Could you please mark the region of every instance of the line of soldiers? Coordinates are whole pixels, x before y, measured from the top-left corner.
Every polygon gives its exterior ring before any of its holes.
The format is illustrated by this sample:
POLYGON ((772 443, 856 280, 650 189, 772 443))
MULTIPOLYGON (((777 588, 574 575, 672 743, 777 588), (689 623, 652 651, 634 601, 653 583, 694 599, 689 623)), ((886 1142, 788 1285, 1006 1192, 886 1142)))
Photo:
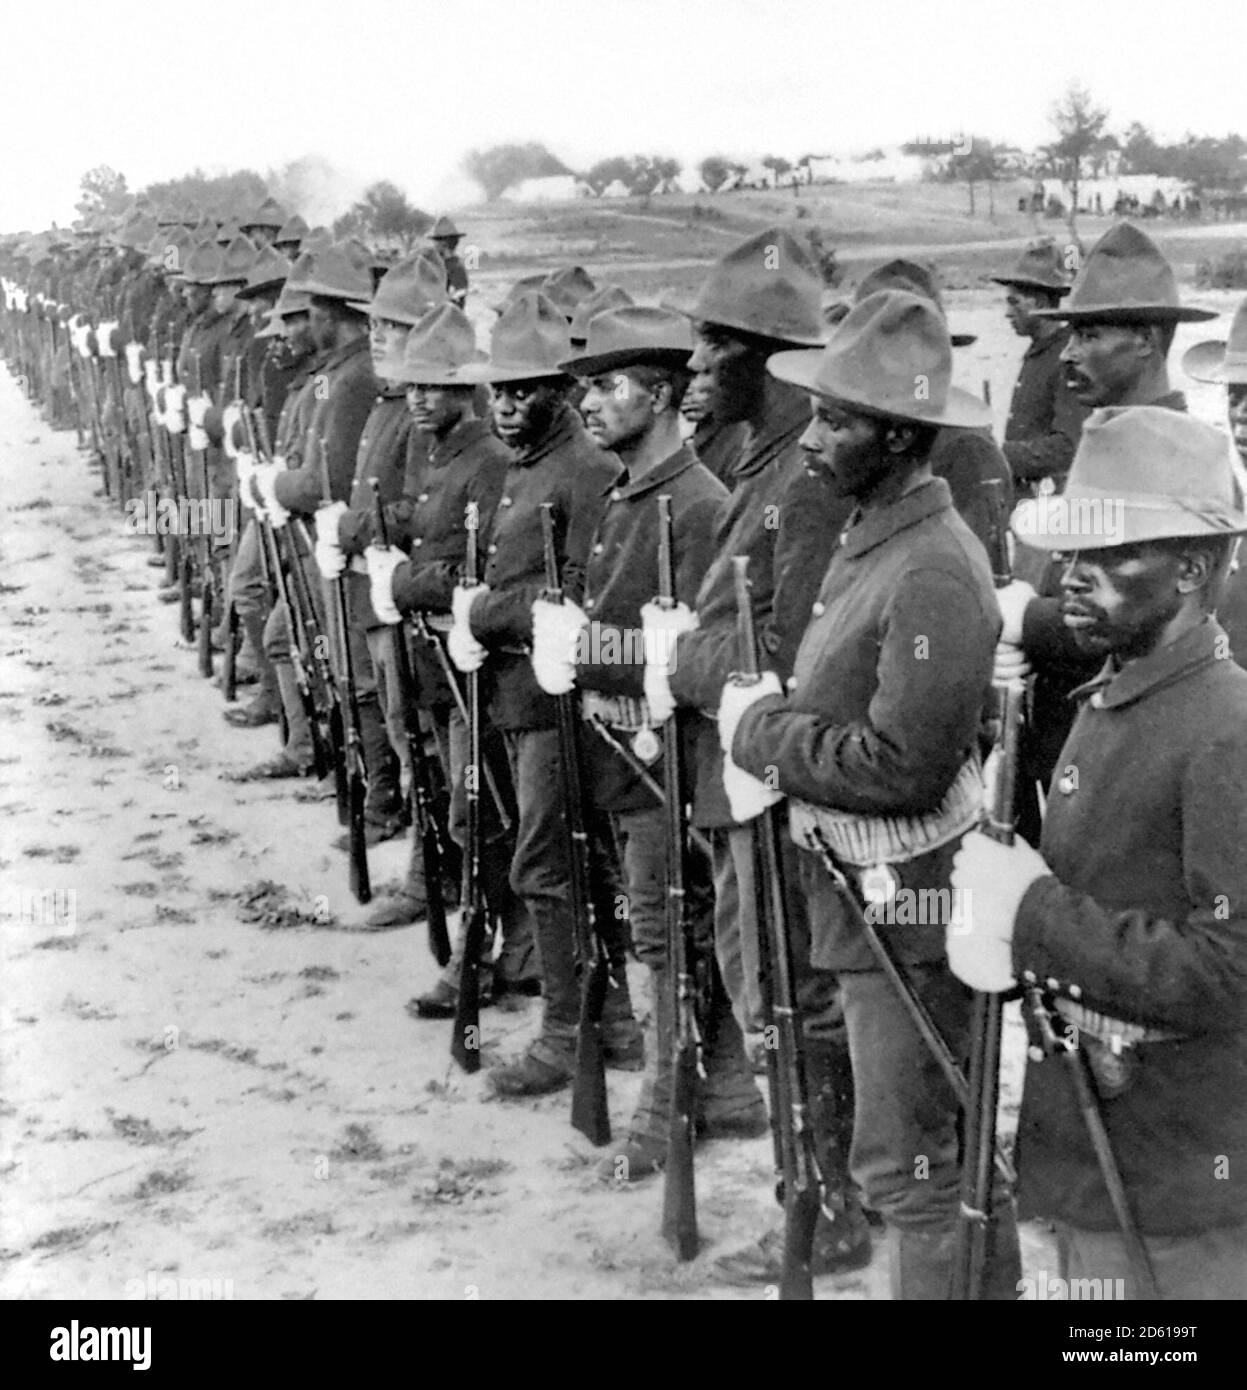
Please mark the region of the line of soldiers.
MULTIPOLYGON (((259 693, 230 722, 279 725, 281 749, 244 778, 311 778, 339 804, 357 897, 368 898, 365 849, 416 824, 406 884, 369 917, 373 929, 410 925, 455 904, 461 850, 478 876, 487 931, 439 947, 443 975, 408 1011, 462 1027, 465 988, 542 996, 536 1038, 487 1074, 496 1095, 521 1098, 573 1087, 590 1027, 603 1067, 645 1072, 628 1133, 601 1161, 604 1180, 633 1183, 672 1164, 683 976, 696 976, 699 1076, 688 1126, 698 1140, 800 1132, 818 1205, 803 1276, 862 1267, 882 1226, 895 1298, 965 1297, 964 1241, 986 1239, 973 1296, 1014 1299, 1021 1285, 1014 1211, 1057 1221, 1065 1273, 1127 1280, 1132 1296, 1244 1296, 1247 1132, 1241 831, 1247 829, 1247 684, 1213 609, 1244 601, 1231 558, 1247 519, 1224 435, 1187 417, 1164 367, 1177 322, 1194 318, 1156 246, 1127 222, 1106 233, 1071 280, 1061 249, 1038 244, 1001 277, 1013 326, 1030 340, 1000 448, 984 404, 951 385, 956 347, 933 273, 907 260, 876 268, 845 303, 826 306, 817 265, 784 227, 757 232, 714 263, 691 304, 647 306, 571 266, 520 282, 497 307, 487 355, 478 348, 447 218, 433 247, 385 268, 360 247, 313 237, 267 206, 236 228, 157 227, 140 268, 143 221, 113 232, 119 254, 67 252, 35 237, 9 247, 3 353, 55 420, 89 430, 112 491, 238 505, 246 524, 199 547, 200 586, 172 583, 187 629, 255 666, 259 693), (1031 1044, 1018 1146, 1019 1184, 967 1201, 969 1149, 979 1005, 1023 988, 1031 1044), (980 834, 986 756, 994 789, 1016 770, 1018 838, 980 834), (1060 1077, 1059 1055, 1082 1060, 1115 1164, 1082 1126, 1088 1108, 1060 1077), (1027 691, 1019 748, 1003 738, 993 688, 1027 691), (625 968, 630 954, 648 968, 650 1036, 637 1021, 625 968), (800 1021, 785 1093, 771 1064, 784 1017, 800 1021), (670 925, 672 884, 691 923, 692 963, 679 961, 670 925), (664 798, 666 759, 689 770, 686 805, 664 798), (567 700, 577 711, 579 785, 567 781, 567 700), (1011 578, 999 518, 1018 497, 1011 578), (777 949, 792 957, 791 994, 777 993, 777 949), (585 983, 598 963, 607 986, 590 1014, 585 983), (754 1076, 758 1054, 768 1060, 770 1114, 754 1076), (768 858, 760 826, 783 828, 768 858)), ((1247 305, 1225 344, 1195 349, 1188 370, 1228 382, 1234 440, 1247 457, 1247 305)), ((714 1265, 731 1283, 793 1287, 791 1243, 779 1228, 714 1265)), ((158 558, 186 581, 188 536, 158 558)))

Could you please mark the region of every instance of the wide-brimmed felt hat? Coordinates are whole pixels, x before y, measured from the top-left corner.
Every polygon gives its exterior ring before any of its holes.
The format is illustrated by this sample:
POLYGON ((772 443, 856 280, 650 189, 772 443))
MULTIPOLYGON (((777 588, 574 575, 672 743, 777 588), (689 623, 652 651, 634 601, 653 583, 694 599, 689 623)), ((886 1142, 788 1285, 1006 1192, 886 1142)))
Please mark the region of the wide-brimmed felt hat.
POLYGON ((633 297, 617 285, 612 284, 600 288, 581 302, 578 306, 571 322, 570 337, 573 347, 580 347, 587 341, 589 320, 596 314, 634 304, 633 297))
POLYGON ((1238 306, 1231 323, 1228 341, 1204 341, 1190 348, 1183 356, 1182 365, 1184 372, 1195 380, 1216 384, 1247 384, 1247 298, 1238 306))
POLYGON ((147 247, 147 257, 149 264, 171 275, 178 274, 193 243, 189 231, 179 224, 158 231, 147 247))
MULTIPOLYGON (((860 302, 880 290, 895 289, 918 295, 931 301, 943 317, 947 317, 936 275, 932 269, 910 260, 897 258, 873 269, 863 278, 854 291, 854 303, 860 302)), ((950 340, 953 347, 968 346, 976 341, 976 334, 955 333, 950 330, 950 340)))
POLYGON ((374 294, 366 301, 356 301, 350 306, 374 318, 389 320, 413 326, 421 321, 430 309, 446 299, 446 279, 442 263, 432 254, 421 252, 389 267, 381 277, 374 294))
POLYGON ((739 243, 716 262, 687 311, 694 320, 717 324, 794 345, 820 346, 826 336, 818 308, 823 282, 807 249, 784 228, 774 227, 758 233, 739 243))
POLYGON ((900 290, 882 290, 859 302, 834 329, 822 350, 783 351, 769 357, 767 367, 773 376, 817 395, 866 412, 912 422, 949 427, 976 428, 990 424, 989 408, 975 396, 952 386, 952 347, 944 317, 929 298, 900 290))
POLYGON ((192 246, 185 256, 181 277, 191 284, 210 286, 216 282, 216 278, 222 267, 224 258, 221 249, 210 239, 192 246))
POLYGON ((307 223, 299 214, 295 213, 283 222, 272 239, 275 245, 300 244, 307 235, 310 229, 307 223))
POLYGON ((597 313, 589 322, 587 342, 582 352, 563 361, 560 365, 568 375, 591 377, 632 365, 644 364, 685 368, 693 350, 692 336, 688 319, 675 311, 657 307, 630 305, 597 313))
POLYGON ((1060 307, 1036 311, 1036 317, 1048 317, 1075 323, 1093 321, 1115 324, 1156 324, 1203 321, 1218 317, 1215 312, 1181 306, 1174 271, 1153 242, 1135 226, 1124 221, 1109 229, 1092 248, 1076 277, 1069 297, 1060 307))
POLYGON ((276 320, 309 312, 311 307, 311 296, 296 287, 288 280, 281 290, 274 308, 271 312, 276 320))
POLYGON ((492 328, 489 360, 464 367, 464 381, 493 383, 565 376, 560 363, 569 356, 570 346, 567 320, 540 290, 525 290, 502 313, 492 328))
POLYGON ((266 312, 262 326, 255 331, 255 339, 269 339, 285 336, 281 317, 275 307, 266 312))
POLYGON ((522 294, 527 291, 543 287, 547 277, 546 273, 541 272, 522 277, 511 285, 502 299, 492 305, 495 312, 501 315, 522 294))
POLYGON ((270 245, 261 248, 247 276, 246 284, 237 292, 237 298, 247 300, 260 297, 276 291, 287 280, 292 267, 290 261, 270 245))
POLYGON ((1063 250, 1054 240, 1049 238, 1029 244, 1008 274, 988 277, 996 284, 1026 290, 1040 290, 1064 296, 1071 291, 1072 281, 1067 269, 1063 250))
POLYGON ((368 261, 359 257, 351 248, 341 244, 334 244, 313 252, 307 279, 297 287, 314 296, 345 301, 349 305, 370 301, 372 294, 372 281, 368 261))
POLYGON ((286 212, 275 199, 270 196, 264 199, 255 210, 240 220, 240 227, 244 232, 254 228, 270 228, 275 231, 281 228, 286 219, 286 212))
POLYGON ((1063 493, 1025 501, 1015 509, 1010 526, 1026 543, 1047 551, 1109 548, 1162 539, 1247 533, 1247 514, 1241 510, 1227 435, 1185 413, 1153 405, 1099 408, 1086 418, 1063 493))
POLYGON ((444 300, 429 311, 413 328, 407 339, 399 381, 426 386, 475 385, 477 380, 464 373, 466 369, 480 364, 485 358, 477 347, 474 327, 464 312, 452 302, 444 300))
POLYGON ((459 231, 451 218, 447 215, 440 215, 435 221, 427 235, 428 240, 438 240, 461 239, 464 234, 459 231))
POLYGON ((218 229, 215 238, 219 245, 227 246, 236 238, 243 234, 240 224, 232 218, 222 223, 218 229))
POLYGON ((564 315, 569 321, 573 318, 578 306, 596 290, 596 284, 581 266, 568 266, 549 272, 541 286, 541 291, 564 315))
POLYGON ((212 282, 215 285, 234 283, 245 285, 251 269, 256 263, 258 256, 258 249, 249 238, 239 233, 223 250, 220 268, 212 282))

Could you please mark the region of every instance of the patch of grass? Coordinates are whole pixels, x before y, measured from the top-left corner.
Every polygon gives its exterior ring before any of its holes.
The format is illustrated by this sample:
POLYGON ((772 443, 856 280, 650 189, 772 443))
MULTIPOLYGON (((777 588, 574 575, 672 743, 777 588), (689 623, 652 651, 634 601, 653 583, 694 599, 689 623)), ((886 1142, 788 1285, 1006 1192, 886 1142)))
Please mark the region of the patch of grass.
POLYGON ((190 1185, 191 1180, 189 1174, 182 1170, 169 1171, 153 1170, 137 1186, 132 1195, 136 1200, 147 1200, 153 1197, 167 1195, 181 1191, 190 1185))
POLYGON ((385 1152, 368 1125, 348 1124, 345 1129, 343 1138, 330 1153, 331 1157, 343 1162, 376 1162, 384 1158, 385 1152))
POLYGON ((115 1228, 116 1223, 101 1223, 97 1222, 54 1229, 45 1233, 32 1242, 30 1250, 62 1250, 79 1246, 95 1236, 115 1228))

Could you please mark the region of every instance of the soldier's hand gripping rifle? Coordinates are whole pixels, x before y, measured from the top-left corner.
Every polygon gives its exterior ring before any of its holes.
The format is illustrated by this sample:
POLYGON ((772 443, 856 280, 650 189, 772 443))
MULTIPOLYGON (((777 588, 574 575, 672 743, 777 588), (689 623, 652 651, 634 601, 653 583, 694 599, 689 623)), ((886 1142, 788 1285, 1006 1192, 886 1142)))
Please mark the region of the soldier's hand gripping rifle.
MULTIPOLYGON (((1002 1029, 1002 995, 976 993, 972 1015, 968 1081, 969 1104, 966 1109, 960 1201, 953 1279, 953 1298, 960 1300, 983 1300, 993 1224, 992 1195, 1002 1029)), ((1025 686, 1019 681, 997 688, 996 742, 991 764, 995 774, 987 813, 979 829, 1002 844, 1013 844, 1017 762, 1025 696, 1025 686)), ((991 563, 995 587, 1004 588, 1012 579, 1003 481, 994 479, 983 482, 991 496, 991 563)))
MULTIPOLYGON (((826 1199, 825 1181, 818 1162, 810 1120, 802 1027, 799 1013, 787 916, 781 845, 782 826, 773 805, 753 821, 764 1008, 776 1045, 767 1049, 767 1068, 778 1179, 777 1194, 784 1208, 784 1245, 779 1296, 783 1300, 812 1300, 811 1261, 816 1222, 826 1199)), ((732 679, 745 684, 757 683, 761 676, 750 600, 747 556, 735 556, 732 560, 737 611, 738 658, 742 668, 732 679)))
MULTIPOLYGON (((237 552, 239 528, 239 502, 234 497, 231 490, 223 500, 229 510, 230 524, 230 540, 223 584, 224 602, 226 611, 225 634, 222 668, 222 688, 225 701, 233 703, 237 697, 237 653, 239 630, 239 615, 230 590, 229 579, 237 552)), ((245 412, 246 407, 242 399, 242 353, 235 356, 234 389, 233 403, 240 412, 245 412)), ((231 440, 227 440, 227 455, 235 448, 231 440)))
MULTIPOLYGON (((597 928, 590 883, 590 857, 580 764, 578 698, 574 692, 555 696, 562 794, 566 830, 571 908, 582 983, 571 1115, 572 1125, 596 1146, 605 1145, 611 1138, 601 1026, 607 991, 611 986, 609 959, 597 928)), ((554 505, 543 502, 541 509, 547 602, 563 603, 556 538, 554 505)))
MULTIPOLYGON (((664 787, 667 833, 666 934, 669 979, 673 996, 670 1015, 673 1021, 673 1082, 668 1127, 668 1150, 664 1173, 662 1233, 681 1261, 693 1260, 699 1250, 694 1167, 695 1118, 701 1058, 701 1040, 696 1012, 694 970, 695 951, 693 925, 686 893, 686 854, 690 845, 679 714, 674 712, 664 727, 664 787)), ((670 610, 676 603, 671 496, 659 495, 658 606, 670 610)))
MULTIPOLYGON (((189 527, 192 519, 186 463, 186 437, 185 388, 178 378, 176 342, 171 329, 167 365, 167 378, 163 389, 165 393, 165 420, 170 449, 170 460, 179 517, 185 517, 189 527)), ((194 642, 196 633, 193 603, 193 591, 195 583, 195 547, 188 536, 180 533, 177 551, 177 573, 182 639, 188 643, 194 642)))
MULTIPOLYGON (((427 908, 427 928, 429 949, 440 968, 446 966, 452 957, 443 891, 443 870, 448 857, 447 834, 436 813, 436 789, 426 753, 416 704, 417 690, 408 647, 405 621, 391 625, 390 633, 411 773, 410 802, 413 823, 420 838, 427 908)), ((373 501, 373 518, 376 543, 383 548, 389 547, 389 535, 380 494, 380 481, 374 477, 369 480, 373 501)))
MULTIPOLYGON (((366 802, 367 772, 364 754, 359 705, 350 637, 346 576, 343 572, 332 582, 338 617, 341 670, 346 686, 346 753, 349 794, 349 881, 351 892, 361 904, 372 900, 367 857, 365 806, 366 802)), ((326 502, 333 501, 325 438, 322 434, 318 440, 323 495, 326 502)))
MULTIPOLYGON (((465 774, 466 836, 462 863, 462 893, 461 936, 463 948, 451 1044, 451 1056, 466 1073, 474 1073, 480 1069, 479 960, 488 928, 488 913, 480 878, 481 832, 480 811, 480 773, 483 766, 479 682, 479 671, 466 672, 466 719, 468 747, 465 774)), ((465 514, 466 548, 463 587, 474 588, 478 582, 478 542, 479 514, 476 502, 468 502, 465 514)))
MULTIPOLYGON (((288 527, 275 528, 263 506, 257 506, 255 512, 261 555, 267 576, 274 585, 276 598, 285 607, 289 632, 290 659, 301 703, 311 736, 315 774, 318 780, 328 776, 333 765, 321 726, 322 718, 312 686, 311 672, 318 647, 323 651, 324 641, 313 609, 309 615, 303 608, 300 592, 290 578, 290 565, 299 565, 297 552, 288 561, 283 558, 277 530, 289 538, 288 527)), ((266 422, 260 410, 243 408, 242 416, 249 449, 257 461, 271 462, 266 422)))

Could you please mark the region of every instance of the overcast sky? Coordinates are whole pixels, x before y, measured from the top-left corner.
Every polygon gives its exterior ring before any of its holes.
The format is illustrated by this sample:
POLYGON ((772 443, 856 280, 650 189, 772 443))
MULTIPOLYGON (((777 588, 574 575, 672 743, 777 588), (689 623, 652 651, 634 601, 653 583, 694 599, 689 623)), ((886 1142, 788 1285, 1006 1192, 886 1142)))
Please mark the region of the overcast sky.
POLYGON ((71 221, 82 171, 105 162, 126 173, 131 189, 190 170, 267 169, 307 153, 320 153, 350 176, 343 199, 371 179, 388 176, 429 209, 470 196, 457 167, 466 149, 512 139, 540 139, 575 168, 614 153, 671 153, 688 163, 710 153, 797 156, 969 131, 1029 148, 1049 138, 1049 108, 1072 78, 1085 82, 1119 129, 1139 118, 1164 137, 1247 130, 1247 0, 861 0, 437 0, 224 0, 167 6, 152 0, 4 0, 0 15, 5 155, 0 183, 0 231, 71 221))

